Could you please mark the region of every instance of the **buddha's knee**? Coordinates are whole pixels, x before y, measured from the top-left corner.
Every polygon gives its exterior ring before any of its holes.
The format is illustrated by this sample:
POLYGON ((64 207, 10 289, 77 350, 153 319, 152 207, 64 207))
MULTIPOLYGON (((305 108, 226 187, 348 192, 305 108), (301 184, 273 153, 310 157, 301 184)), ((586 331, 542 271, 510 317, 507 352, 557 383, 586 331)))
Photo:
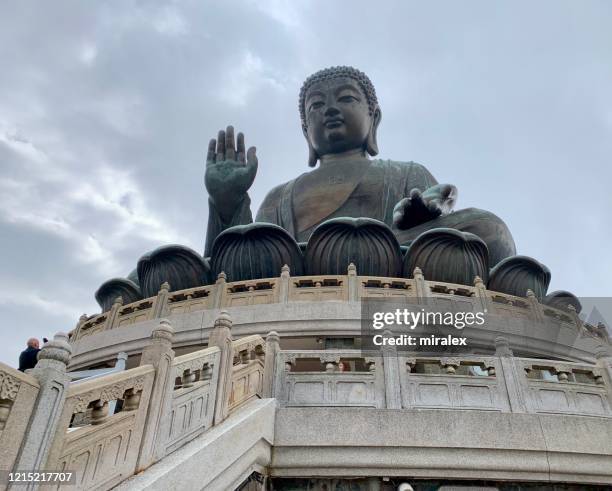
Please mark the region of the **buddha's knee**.
POLYGON ((489 252, 489 263, 491 267, 503 259, 515 255, 516 251, 514 240, 506 224, 497 216, 493 213, 475 208, 467 208, 448 214, 405 231, 397 231, 398 238, 402 244, 408 244, 423 232, 440 227, 451 228, 474 234, 481 238, 487 245, 489 252))

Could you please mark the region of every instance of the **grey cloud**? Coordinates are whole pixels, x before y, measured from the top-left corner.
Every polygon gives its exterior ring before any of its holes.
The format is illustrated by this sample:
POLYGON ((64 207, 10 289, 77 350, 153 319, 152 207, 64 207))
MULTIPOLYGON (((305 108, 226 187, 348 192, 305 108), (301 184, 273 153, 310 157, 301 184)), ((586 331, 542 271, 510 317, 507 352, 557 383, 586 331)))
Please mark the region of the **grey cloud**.
POLYGON ((291 2, 259 1, 140 3, 12 2, 0 10, 0 62, 4 69, 0 84, 0 187, 1 283, 14 286, 29 303, 20 303, 4 289, 0 293, 3 342, 0 359, 14 365, 21 345, 30 335, 47 336, 50 330, 71 329, 79 313, 95 311, 93 292, 107 277, 127 274, 141 254, 163 243, 177 242, 202 250, 207 210, 203 180, 204 154, 208 140, 229 123, 246 134, 247 145, 257 145, 261 168, 251 193, 254 211, 270 188, 306 171, 307 152, 298 121, 297 96, 301 82, 309 73, 328 65, 351 64, 367 72, 375 83, 384 114, 379 136, 381 157, 424 162, 439 180, 456 184, 460 192, 459 207, 476 206, 498 213, 512 228, 520 251, 538 258, 553 270, 552 289, 568 289, 582 296, 610 296, 612 267, 605 259, 612 237, 609 216, 612 200, 608 187, 612 149, 611 33, 612 7, 604 2, 406 2, 291 2))

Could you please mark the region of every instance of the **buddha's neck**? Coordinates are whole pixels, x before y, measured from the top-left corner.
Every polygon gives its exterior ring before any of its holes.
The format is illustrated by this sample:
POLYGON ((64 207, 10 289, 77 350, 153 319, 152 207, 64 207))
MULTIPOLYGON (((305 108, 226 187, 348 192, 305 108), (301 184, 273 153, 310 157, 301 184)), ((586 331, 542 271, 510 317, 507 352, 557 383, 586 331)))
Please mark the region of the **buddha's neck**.
POLYGON ((344 152, 329 154, 325 155, 320 158, 320 164, 322 167, 339 163, 348 162, 354 162, 357 160, 368 160, 366 153, 363 149, 353 149, 344 152))

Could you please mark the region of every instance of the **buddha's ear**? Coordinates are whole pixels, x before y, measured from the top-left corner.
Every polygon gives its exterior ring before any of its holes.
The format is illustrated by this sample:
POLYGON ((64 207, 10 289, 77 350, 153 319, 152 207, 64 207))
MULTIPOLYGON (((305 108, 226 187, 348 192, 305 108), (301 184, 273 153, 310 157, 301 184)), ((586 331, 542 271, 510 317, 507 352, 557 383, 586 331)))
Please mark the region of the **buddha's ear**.
POLYGON ((308 136, 307 129, 303 125, 302 129, 304 136, 306 139, 308 146, 308 150, 309 154, 308 159, 308 165, 311 167, 316 167, 319 157, 316 152, 312 145, 308 136))
POLYGON ((373 114, 372 119, 370 130, 368 134, 366 145, 366 150, 370 156, 376 156, 379 152, 377 144, 377 129, 382 117, 381 111, 379 107, 377 106, 373 114))

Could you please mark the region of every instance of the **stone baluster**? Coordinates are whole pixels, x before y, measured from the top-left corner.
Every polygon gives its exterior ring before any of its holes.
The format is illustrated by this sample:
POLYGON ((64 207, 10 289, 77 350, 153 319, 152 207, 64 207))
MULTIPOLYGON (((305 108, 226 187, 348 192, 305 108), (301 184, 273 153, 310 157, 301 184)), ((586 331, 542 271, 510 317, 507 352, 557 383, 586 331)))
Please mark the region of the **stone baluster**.
POLYGON ((150 343, 145 347, 142 353, 140 365, 151 365, 156 369, 152 387, 136 471, 141 471, 161 459, 166 454, 165 439, 168 432, 169 417, 171 409, 172 395, 175 379, 173 375, 172 364, 175 356, 172 346, 174 331, 168 320, 162 318, 156 328, 152 331, 150 343))
POLYGON ((128 358, 128 357, 127 353, 123 352, 121 352, 117 355, 115 365, 114 367, 115 371, 124 371, 126 368, 126 362, 128 358))
POLYGON ((474 281, 474 285, 477 297, 479 298, 482 310, 485 312, 490 312, 490 303, 489 299, 487 295, 486 286, 483 281, 479 276, 475 276, 474 281))
MULTIPOLYGON (((391 346, 383 345, 381 349, 384 377, 386 409, 401 409, 400 377, 399 368, 399 363, 397 351, 395 346, 391 346)), ((392 332, 386 329, 382 337, 387 338, 392 337, 392 332)))
POLYGON ((97 400, 93 402, 92 406, 91 417, 91 425, 99 425, 105 422, 109 415, 109 405, 108 401, 97 400))
MULTIPOLYGON (((38 381, 40 388, 30 416, 28 430, 25 434, 18 456, 15 461, 14 470, 40 470, 46 468, 48 456, 61 418, 70 380, 66 373, 66 368, 69 362, 72 349, 69 343, 67 334, 61 332, 56 334, 52 340, 44 345, 38 355, 38 364, 28 373, 38 381)), ((37 483, 32 483, 27 485, 25 489, 37 489, 37 483)), ((25 487, 19 486, 20 491, 25 487)))
POLYGON ((499 336, 495 338, 496 357, 499 361, 496 377, 503 386, 502 390, 505 386, 505 392, 507 396, 507 401, 510 412, 519 413, 523 413, 528 412, 527 396, 528 392, 526 376, 519 361, 514 356, 508 341, 505 337, 499 336))
MULTIPOLYGON (((225 311, 221 311, 215 321, 214 326, 209 338, 209 347, 216 346, 220 348, 221 354, 219 364, 219 373, 215 404, 214 419, 214 425, 218 424, 226 418, 228 414, 228 408, 231 391, 234 353, 231 333, 232 321, 230 315, 225 311)), ((225 288, 225 280, 223 277, 223 288, 225 288)))
POLYGON ((290 281, 290 270, 289 266, 285 264, 281 269, 281 272, 279 286, 279 296, 278 303, 288 303, 289 299, 290 281))
POLYGON ((104 329, 107 330, 112 329, 116 327, 119 315, 119 312, 123 305, 123 298, 119 295, 114 301, 112 306, 108 313, 105 323, 104 329))
POLYGON ((226 274, 224 272, 220 272, 215 283, 213 303, 213 308, 217 309, 221 309, 225 303, 225 299, 227 292, 226 274))
POLYGON ((431 292, 429 287, 425 280, 422 270, 418 267, 416 267, 413 272, 413 276, 415 283, 415 289, 418 300, 420 304, 428 305, 430 300, 431 292))
POLYGON ((356 267, 354 263, 350 263, 347 270, 348 278, 348 298, 349 302, 358 302, 360 294, 359 288, 359 284, 356 267))
POLYGON ((167 314, 168 303, 170 288, 170 284, 167 282, 163 282, 161 286, 155 299, 151 310, 150 319, 157 319, 165 317, 167 314))
POLYGON ((542 306, 538 299, 532 290, 528 289, 526 293, 526 296, 535 320, 537 322, 544 322, 545 318, 542 306))
POLYGON ((338 363, 334 361, 327 361, 325 365, 325 371, 328 373, 332 373, 338 371, 338 363))
POLYGON ((266 337, 265 357, 264 362, 263 387, 263 398, 269 398, 273 397, 274 391, 274 373, 276 365, 276 361, 277 355, 280 350, 280 339, 278 333, 275 331, 270 331, 266 337))
POLYGON ((455 358, 440 358, 440 364, 444 369, 446 373, 446 374, 453 375, 456 373, 457 368, 459 368, 460 364, 460 363, 459 359, 455 358))
POLYGON ((181 379, 181 385, 183 388, 187 388, 193 386, 195 382, 196 377, 196 373, 190 369, 188 369, 183 372, 181 379))
POLYGON ((123 406, 122 411, 126 412, 129 411, 136 410, 139 405, 142 393, 143 392, 132 388, 133 389, 128 389, 125 393, 125 397, 123 406))

